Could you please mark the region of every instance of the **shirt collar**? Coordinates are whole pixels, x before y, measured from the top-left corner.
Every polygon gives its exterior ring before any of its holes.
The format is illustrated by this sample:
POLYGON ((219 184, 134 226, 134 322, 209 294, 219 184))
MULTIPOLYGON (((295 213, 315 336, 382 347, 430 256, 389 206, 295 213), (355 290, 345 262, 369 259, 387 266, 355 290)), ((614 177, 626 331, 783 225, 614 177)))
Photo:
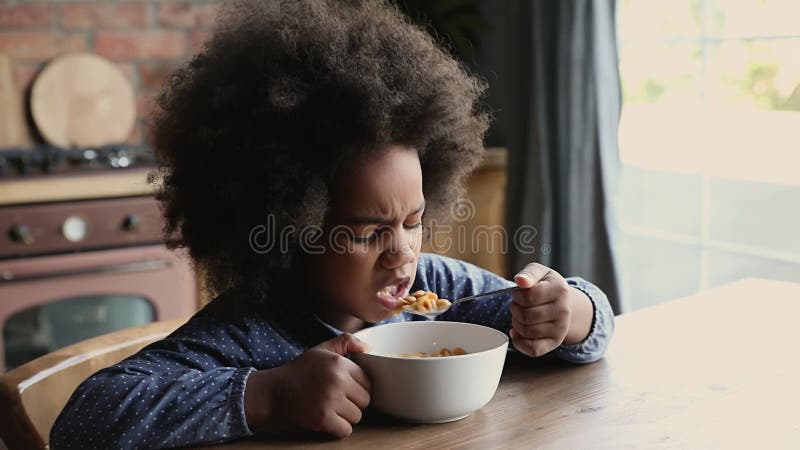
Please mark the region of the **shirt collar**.
MULTIPOLYGON (((289 338, 306 348, 311 347, 340 335, 343 331, 325 321, 304 304, 288 304, 284 303, 270 308, 270 315, 279 327, 285 331, 289 338)), ((395 315, 375 324, 367 324, 367 327, 390 323, 401 322, 412 320, 408 312, 395 315)))
MULTIPOLYGON (((391 323, 408 321, 409 319, 405 316, 409 313, 403 312, 403 313, 392 316, 380 322, 373 324, 367 324, 365 328, 391 323)), ((316 321, 333 334, 332 338, 343 333, 343 331, 332 325, 328 323, 315 314, 312 313, 313 319, 316 321)))

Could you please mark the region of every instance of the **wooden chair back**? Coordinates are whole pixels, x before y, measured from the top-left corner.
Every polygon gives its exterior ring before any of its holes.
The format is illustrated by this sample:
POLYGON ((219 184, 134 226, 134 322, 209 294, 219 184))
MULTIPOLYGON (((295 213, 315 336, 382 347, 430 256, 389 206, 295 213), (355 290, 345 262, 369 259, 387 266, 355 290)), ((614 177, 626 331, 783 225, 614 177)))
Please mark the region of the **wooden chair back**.
POLYGON ((49 353, 14 369, 0 377, 0 436, 8 449, 41 449, 48 448, 50 430, 55 420, 79 384, 100 369, 110 366, 135 353, 147 345, 165 337, 185 322, 187 318, 155 322, 125 329, 86 340, 49 353))

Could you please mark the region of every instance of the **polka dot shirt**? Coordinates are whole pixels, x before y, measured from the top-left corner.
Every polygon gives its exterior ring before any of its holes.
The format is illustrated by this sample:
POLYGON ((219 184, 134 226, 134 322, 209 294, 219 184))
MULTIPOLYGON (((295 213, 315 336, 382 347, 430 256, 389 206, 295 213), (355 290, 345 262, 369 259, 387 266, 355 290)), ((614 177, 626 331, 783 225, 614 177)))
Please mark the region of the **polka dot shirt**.
MULTIPOLYGON (((300 305, 232 307, 231 299, 220 298, 199 312, 167 338, 152 344, 120 363, 95 373, 78 387, 52 427, 49 445, 54 449, 152 449, 221 442, 252 435, 244 416, 244 388, 252 371, 276 367, 294 359, 311 347, 342 333, 300 305)), ((442 297, 453 299, 513 285, 513 283, 468 263, 423 252, 420 256, 413 291, 420 289, 436 292, 442 297)), ((553 351, 557 357, 576 363, 592 362, 602 357, 613 330, 613 314, 606 297, 597 287, 579 278, 568 278, 568 283, 585 293, 594 304, 594 319, 589 337, 581 343, 562 346, 553 351)), ((436 319, 474 323, 492 327, 507 333, 511 327, 510 294, 501 299, 478 300, 457 305, 436 319)), ((381 323, 428 319, 404 313, 392 317, 381 323)))

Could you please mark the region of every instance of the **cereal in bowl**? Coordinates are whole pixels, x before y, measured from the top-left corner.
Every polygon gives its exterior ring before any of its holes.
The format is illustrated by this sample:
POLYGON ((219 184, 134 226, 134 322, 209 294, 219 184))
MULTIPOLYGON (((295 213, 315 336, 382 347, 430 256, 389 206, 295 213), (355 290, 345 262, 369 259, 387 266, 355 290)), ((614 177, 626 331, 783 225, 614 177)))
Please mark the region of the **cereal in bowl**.
POLYGON ((431 353, 424 352, 408 353, 402 353, 398 355, 401 357, 407 358, 416 357, 426 358, 431 357, 438 357, 455 356, 468 354, 462 347, 456 347, 451 350, 447 348, 442 348, 438 350, 431 353))

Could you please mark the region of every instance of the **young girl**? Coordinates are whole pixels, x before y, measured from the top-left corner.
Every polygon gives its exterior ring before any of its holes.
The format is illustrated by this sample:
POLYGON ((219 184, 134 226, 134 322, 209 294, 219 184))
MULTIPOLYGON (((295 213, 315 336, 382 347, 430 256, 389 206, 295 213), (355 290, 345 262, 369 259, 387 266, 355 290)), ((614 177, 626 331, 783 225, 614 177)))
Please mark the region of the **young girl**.
MULTIPOLYGON (((343 437, 349 435, 370 400, 370 378, 345 355, 366 350, 350 333, 372 325, 422 318, 392 311, 409 291, 428 290, 452 299, 513 285, 510 281, 461 261, 420 252, 424 225, 444 216, 459 194, 462 181, 481 159, 488 118, 476 109, 484 87, 383 0, 240 1, 226 6, 215 34, 203 52, 173 75, 160 99, 161 109, 155 120, 154 143, 162 163, 160 177, 167 235, 174 246, 186 247, 219 296, 170 336, 116 365, 99 371, 79 386, 52 428, 51 448, 157 448, 219 442, 244 437, 272 424, 288 424, 343 437)), ((613 329, 613 315, 603 292, 580 278, 565 279, 552 270, 532 262, 514 277, 523 290, 499 298, 462 303, 436 319, 478 323, 509 333, 516 350, 534 358, 549 352, 578 364, 602 357, 613 329)))

